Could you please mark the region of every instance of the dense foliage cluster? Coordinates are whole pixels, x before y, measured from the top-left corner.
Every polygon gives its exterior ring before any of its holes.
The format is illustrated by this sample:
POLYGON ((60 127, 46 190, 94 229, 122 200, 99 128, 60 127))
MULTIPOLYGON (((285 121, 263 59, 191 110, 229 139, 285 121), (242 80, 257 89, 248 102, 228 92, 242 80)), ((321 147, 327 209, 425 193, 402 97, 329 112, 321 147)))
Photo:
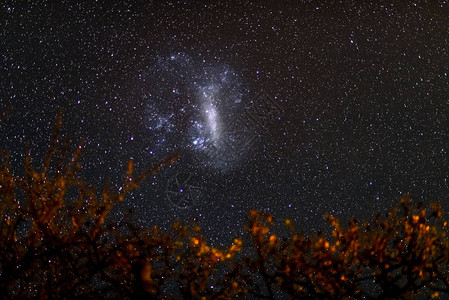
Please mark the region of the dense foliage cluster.
POLYGON ((129 221, 118 222, 107 217, 114 205, 120 202, 149 175, 179 158, 177 153, 135 177, 131 161, 122 187, 117 193, 106 187, 100 192, 79 177, 81 145, 70 151, 70 140, 61 138, 59 119, 48 153, 39 168, 33 168, 30 153, 26 155, 23 175, 13 175, 7 153, 3 154, 0 178, 0 296, 7 298, 68 298, 197 299, 259 298, 277 299, 281 297, 313 299, 358 298, 393 299, 420 296, 430 298, 449 294, 449 253, 448 224, 436 203, 426 207, 413 204, 410 195, 401 199, 400 205, 384 217, 379 216, 370 222, 350 221, 347 226, 341 226, 338 220, 327 215, 331 228, 328 234, 318 233, 307 237, 296 229, 290 220, 284 220, 290 234, 284 235, 273 232, 273 216, 250 210, 246 236, 236 238, 232 244, 222 249, 209 246, 198 225, 174 223, 171 232, 162 232, 157 226, 145 229, 136 227, 129 221))

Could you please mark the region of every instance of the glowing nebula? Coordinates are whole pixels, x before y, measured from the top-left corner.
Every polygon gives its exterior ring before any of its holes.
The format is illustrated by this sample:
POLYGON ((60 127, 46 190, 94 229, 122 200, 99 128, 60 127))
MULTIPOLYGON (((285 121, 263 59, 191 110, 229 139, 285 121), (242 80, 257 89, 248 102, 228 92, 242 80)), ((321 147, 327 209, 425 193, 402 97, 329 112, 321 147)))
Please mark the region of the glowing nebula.
POLYGON ((143 122, 149 133, 149 152, 164 155, 180 149, 190 153, 202 162, 202 166, 209 166, 222 169, 230 167, 228 161, 225 165, 220 158, 229 149, 223 149, 223 130, 242 110, 242 103, 243 91, 239 76, 229 66, 219 63, 207 63, 202 60, 197 61, 183 53, 178 53, 163 57, 157 57, 153 64, 143 69, 140 76, 142 83, 141 91, 146 107, 143 117, 143 122))

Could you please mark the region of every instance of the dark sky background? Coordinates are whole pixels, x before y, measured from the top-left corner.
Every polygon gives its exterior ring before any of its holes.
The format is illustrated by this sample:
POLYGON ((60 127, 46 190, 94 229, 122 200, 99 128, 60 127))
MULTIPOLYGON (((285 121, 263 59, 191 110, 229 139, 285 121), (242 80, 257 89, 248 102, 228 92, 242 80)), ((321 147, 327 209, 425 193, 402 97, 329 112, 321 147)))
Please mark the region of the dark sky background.
POLYGON ((387 212, 406 192, 425 202, 437 200, 448 210, 449 180, 449 7, 448 1, 298 1, 197 3, 178 1, 163 3, 152 1, 133 2, 85 1, 7 1, 1 5, 1 110, 12 104, 8 118, 0 125, 1 149, 10 149, 12 162, 17 173, 22 165, 26 141, 31 141, 36 164, 46 151, 57 111, 65 109, 64 132, 86 140, 83 159, 83 176, 100 187, 109 177, 118 190, 130 158, 134 159, 137 171, 142 171, 171 153, 182 151, 181 159, 147 180, 114 213, 119 220, 122 208, 134 208, 136 222, 144 226, 156 223, 166 227, 174 221, 196 219, 212 242, 226 243, 242 231, 249 209, 268 211, 279 219, 289 218, 309 233, 324 226, 323 214, 330 213, 342 218, 370 219, 376 212, 387 212), (254 109, 268 108, 262 123, 254 122, 254 109), (210 153, 217 147, 218 154, 210 153))

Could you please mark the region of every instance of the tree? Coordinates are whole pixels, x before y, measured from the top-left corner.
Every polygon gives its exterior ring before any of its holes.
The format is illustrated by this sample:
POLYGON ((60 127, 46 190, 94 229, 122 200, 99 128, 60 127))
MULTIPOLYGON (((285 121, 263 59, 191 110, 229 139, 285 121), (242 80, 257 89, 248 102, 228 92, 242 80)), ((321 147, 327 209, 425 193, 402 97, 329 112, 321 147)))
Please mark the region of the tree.
POLYGON ((330 299, 339 298, 361 298, 386 299, 411 298, 419 295, 424 298, 432 298, 449 292, 448 261, 449 257, 447 232, 449 223, 443 219, 439 205, 434 203, 427 209, 420 204, 413 206, 411 196, 408 195, 401 199, 400 208, 393 208, 385 218, 378 216, 371 222, 360 223, 355 219, 349 222, 347 227, 343 228, 337 219, 331 216, 326 216, 332 228, 332 238, 326 238, 322 232, 308 237, 296 231, 289 219, 284 222, 290 229, 290 236, 282 241, 269 231, 273 219, 268 215, 251 211, 249 230, 253 240, 256 255, 246 259, 252 273, 259 272, 268 288, 268 298, 274 298, 271 291, 276 289, 294 298, 330 299))
POLYGON ((62 120, 59 115, 49 149, 40 167, 32 167, 30 150, 26 155, 23 175, 19 176, 12 173, 7 153, 3 153, 0 175, 0 295, 5 298, 64 298, 199 299, 215 299, 242 298, 248 295, 258 298, 276 299, 279 295, 305 299, 364 298, 384 299, 411 298, 418 295, 427 298, 449 295, 448 250, 448 223, 443 217, 438 204, 434 203, 427 207, 414 203, 409 195, 401 199, 400 207, 392 209, 386 217, 379 216, 370 222, 351 221, 343 227, 335 217, 326 216, 331 228, 329 236, 319 232, 308 237, 296 229, 290 220, 284 220, 290 234, 282 236, 272 231, 273 217, 265 213, 250 211, 245 236, 237 237, 232 244, 222 249, 209 246, 197 224, 174 223, 170 232, 163 232, 156 226, 149 228, 136 227, 129 219, 129 212, 124 212, 124 220, 118 223, 108 215, 114 205, 120 202, 147 177, 180 157, 178 152, 138 175, 134 174, 131 160, 121 189, 115 192, 106 186, 100 192, 80 178, 82 143, 71 150, 70 139, 63 139, 60 131, 62 120))

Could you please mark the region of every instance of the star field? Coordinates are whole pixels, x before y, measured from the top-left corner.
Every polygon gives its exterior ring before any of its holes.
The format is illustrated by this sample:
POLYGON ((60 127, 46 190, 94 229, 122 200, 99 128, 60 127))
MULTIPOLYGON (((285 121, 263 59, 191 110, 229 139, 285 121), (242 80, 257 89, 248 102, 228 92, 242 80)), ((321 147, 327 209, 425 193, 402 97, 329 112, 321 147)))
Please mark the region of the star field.
POLYGON ((151 1, 139 3, 124 1, 109 3, 36 2, 12 1, 2 4, 0 107, 2 112, 11 107, 8 117, 0 125, 1 149, 10 149, 13 168, 20 173, 27 141, 31 141, 33 156, 38 162, 46 151, 57 111, 65 109, 64 131, 76 140, 84 138, 83 176, 99 185, 109 180, 118 190, 129 159, 133 159, 138 170, 142 171, 172 153, 180 151, 181 159, 149 179, 117 209, 115 217, 120 218, 120 208, 133 208, 136 223, 145 226, 156 223, 165 227, 177 220, 197 220, 213 243, 227 242, 242 230, 249 209, 269 211, 277 219, 289 218, 309 233, 324 226, 323 215, 328 212, 344 219, 355 217, 365 219, 390 209, 406 192, 425 202, 439 200, 447 212, 449 187, 449 3, 445 1, 372 2, 368 1, 305 1, 247 2, 209 4, 175 1, 159 4, 151 1))

